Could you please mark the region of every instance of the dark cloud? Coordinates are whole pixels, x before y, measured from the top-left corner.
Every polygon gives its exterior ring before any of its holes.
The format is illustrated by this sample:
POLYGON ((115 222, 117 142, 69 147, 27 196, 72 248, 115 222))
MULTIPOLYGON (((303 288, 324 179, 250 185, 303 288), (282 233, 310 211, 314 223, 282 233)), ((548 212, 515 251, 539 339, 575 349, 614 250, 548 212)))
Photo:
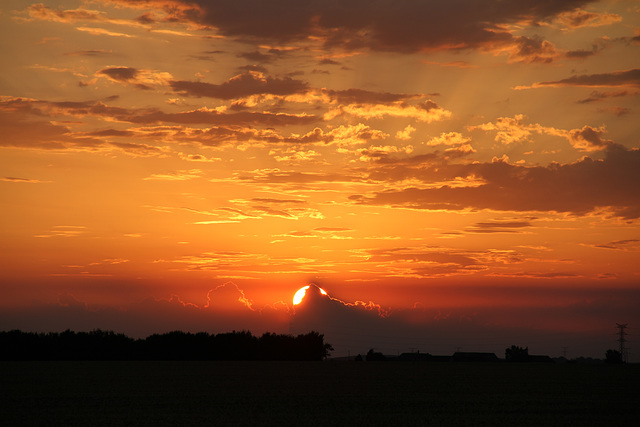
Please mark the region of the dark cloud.
POLYGON ((594 245, 594 247, 606 249, 618 250, 627 251, 640 251, 640 239, 625 239, 623 240, 619 240, 601 244, 594 245))
POLYGON ((604 37, 596 40, 592 43, 591 49, 580 49, 566 52, 565 56, 570 59, 581 59, 596 55, 598 53, 609 46, 610 42, 608 38, 604 37))
POLYGON ((367 352, 367 345, 372 346, 369 335, 377 331, 380 335, 393 332, 386 327, 390 326, 381 315, 381 308, 373 303, 347 303, 323 294, 317 286, 310 285, 300 303, 294 307, 293 315, 291 319, 290 330, 293 334, 299 334, 306 330, 319 330, 324 334, 327 341, 334 347, 336 355, 344 355, 350 348, 357 351, 367 352), (361 342, 362 338, 369 340, 368 344, 361 342))
POLYGON ((442 161, 442 157, 438 151, 435 152, 404 157, 395 157, 386 153, 378 153, 375 157, 375 163, 382 164, 386 164, 399 167, 406 166, 418 166, 428 164, 439 163, 442 161))
POLYGON ((110 67, 99 70, 96 74, 104 75, 116 81, 121 82, 127 82, 133 80, 135 80, 138 74, 138 70, 134 68, 128 67, 110 67))
POLYGON ((0 104, 0 129, 2 129, 2 138, 0 138, 0 146, 9 147, 37 149, 97 148, 105 143, 96 138, 81 136, 74 136, 70 130, 66 127, 61 125, 51 123, 50 121, 39 118, 39 114, 33 115, 25 111, 2 111, 4 105, 0 104))
POLYGON ((559 279, 578 278, 583 276, 577 273, 571 272, 530 272, 522 271, 524 272, 502 273, 489 273, 488 276, 503 277, 523 278, 532 279, 559 279))
POLYGON ((640 87, 640 69, 631 69, 628 70, 605 73, 585 75, 578 75, 555 81, 548 81, 535 83, 532 87, 553 86, 581 86, 588 87, 629 86, 640 87))
POLYGON ((150 145, 133 143, 107 142, 111 138, 159 137, 158 133, 147 133, 116 129, 112 128, 88 132, 75 132, 63 125, 54 123, 48 119, 60 115, 65 116, 74 115, 80 117, 90 115, 111 117, 117 119, 120 115, 130 113, 129 110, 107 106, 99 102, 94 101, 74 102, 68 101, 52 102, 18 98, 0 100, 0 126, 3 130, 3 137, 0 141, 0 146, 34 149, 50 149, 54 150, 71 149, 94 150, 105 148, 115 147, 132 154, 148 156, 163 154, 163 149, 150 145))
POLYGON ((93 136, 108 137, 131 137, 135 135, 135 133, 131 131, 126 130, 108 129, 103 130, 90 132, 86 134, 93 136))
POLYGON ((250 52, 246 52, 240 53, 235 56, 246 59, 253 62, 263 63, 267 63, 272 62, 274 58, 273 55, 263 53, 259 51, 254 51, 250 52))
MULTIPOLYGON (((237 133, 243 130, 215 126, 219 125, 234 126, 247 126, 256 125, 275 126, 312 124, 321 120, 318 116, 280 113, 258 112, 249 112, 221 113, 216 110, 202 109, 172 113, 167 113, 155 108, 141 109, 132 109, 110 106, 100 101, 68 101, 54 102, 21 98, 8 98, 0 100, 0 111, 19 113, 22 119, 28 115, 42 117, 60 115, 89 116, 107 117, 122 122, 145 124, 161 123, 165 122, 183 124, 207 124, 214 127, 204 130, 195 130, 195 132, 208 133, 212 135, 216 133, 226 134, 237 133)), ((53 135, 64 135, 67 131, 63 127, 43 122, 40 126, 50 128, 53 135)), ((110 136, 114 136, 121 131, 111 130, 105 130, 96 132, 96 136, 103 132, 110 136)), ((37 131, 35 129, 26 129, 25 133, 37 131)), ((277 137, 278 141, 282 141, 282 137, 277 137)))
POLYGON ((160 155, 165 152, 161 149, 151 145, 135 143, 110 142, 110 146, 111 145, 120 149, 128 153, 133 154, 139 156, 151 156, 160 155))
POLYGON ((255 65, 251 64, 253 65, 247 65, 239 67, 238 68, 239 71, 245 71, 252 72, 250 71, 261 73, 265 73, 268 71, 267 70, 264 66, 260 65, 255 65))
MULTIPOLYGON (((340 299, 339 290, 321 284, 330 295, 322 295, 317 287, 311 287, 300 304, 293 307, 284 303, 255 307, 249 295, 230 282, 210 290, 204 303, 193 304, 175 295, 165 299, 147 298, 115 308, 88 304, 71 291, 62 291, 54 303, 36 303, 16 308, 3 307, 0 311, 0 329, 41 332, 70 330, 85 331, 95 329, 112 330, 136 337, 173 331, 221 333, 249 329, 254 335, 266 332, 285 333, 306 333, 312 330, 320 331, 335 349, 333 356, 364 354, 371 348, 390 354, 418 349, 422 352, 450 355, 458 345, 466 351, 491 351, 502 357, 505 348, 515 343, 532 348, 538 353, 554 355, 569 341, 572 354, 602 357, 604 346, 613 341, 611 329, 602 326, 603 319, 609 319, 611 325, 621 317, 630 323, 638 322, 639 291, 635 288, 555 286, 508 286, 503 283, 491 285, 468 285, 432 284, 412 308, 396 309, 381 306, 371 301, 346 301, 340 299), (590 331, 583 335, 575 330, 590 331), (439 303, 447 300, 451 305, 439 303)), ((529 273, 554 283, 554 276, 571 279, 573 273, 558 272, 549 274, 529 273)), ((405 287, 398 287, 398 292, 416 292, 405 287)), ((495 281, 512 279, 493 277, 495 281)))
POLYGON ((263 198, 254 198, 250 200, 261 203, 280 204, 307 204, 308 202, 303 200, 291 199, 283 199, 263 198))
POLYGON ((453 187, 445 185, 435 188, 408 188, 400 190, 389 190, 366 195, 352 195, 349 199, 358 204, 401 206, 417 209, 447 209, 451 210, 478 209, 524 212, 545 211, 562 212, 583 215, 601 208, 608 208, 617 216, 629 219, 640 218, 640 193, 635 183, 640 181, 640 150, 628 149, 616 144, 606 145, 604 159, 596 160, 586 157, 577 162, 569 164, 553 163, 545 167, 539 166, 531 167, 514 165, 501 161, 463 165, 443 165, 413 169, 399 167, 373 171, 371 177, 389 180, 404 179, 407 175, 430 183, 472 178, 482 180, 484 184, 464 187, 453 187))
POLYGON ((249 0, 236 1, 231 5, 225 2, 200 0, 196 2, 202 9, 201 21, 219 29, 223 34, 233 36, 248 36, 286 41, 301 40, 311 35, 326 37, 326 45, 350 48, 366 47, 376 50, 403 51, 415 51, 423 49, 475 47, 503 43, 511 39, 510 34, 500 28, 501 24, 543 20, 560 12, 571 10, 588 2, 578 1, 543 2, 528 0, 507 4, 501 1, 477 1, 473 0, 441 2, 378 0, 309 1, 283 0, 272 2, 249 0))
POLYGON ((449 265, 454 265, 458 268, 464 268, 478 266, 478 260, 468 254, 442 251, 435 248, 392 248, 390 249, 377 249, 366 251, 369 255, 368 262, 384 263, 402 261, 406 261, 420 263, 431 263, 449 265))
POLYGON ((604 113, 610 113, 615 115, 619 117, 629 114, 632 110, 626 107, 612 106, 613 107, 600 108, 596 111, 604 113))
MULTIPOLYGON (((0 124, 3 130, 3 137, 0 141, 0 145, 13 147, 55 149, 80 148, 90 149, 105 145, 109 138, 142 138, 158 140, 163 139, 170 141, 193 141, 210 146, 217 146, 226 143, 242 142, 291 143, 317 142, 317 138, 301 137, 285 137, 270 128, 291 125, 309 125, 321 120, 318 116, 246 111, 223 113, 213 110, 203 109, 173 113, 167 113, 157 109, 142 109, 114 107, 99 101, 67 101, 53 102, 33 99, 4 97, 0 102, 0 124), (143 128, 129 129, 115 129, 111 128, 89 132, 75 132, 65 126, 50 122, 51 118, 60 116, 97 117, 120 122, 147 125, 143 128), (206 128, 190 127, 204 124, 206 128), (256 126, 263 126, 268 129, 257 129, 256 126), (166 123, 177 124, 171 126, 166 123)), ((148 145, 112 143, 110 145, 131 152, 151 154, 160 150, 148 145)), ((332 135, 324 135, 328 138, 333 139, 332 135)))
MULTIPOLYGON (((413 308, 397 309, 384 309, 373 302, 346 302, 336 297, 330 287, 321 285, 330 295, 323 295, 312 285, 300 304, 295 306, 290 330, 295 333, 313 329, 322 331, 326 339, 335 349, 334 356, 364 354, 371 348, 386 354, 418 350, 434 354, 450 355, 460 345, 466 351, 491 351, 500 357, 504 357, 504 350, 515 342, 533 349, 538 353, 556 355, 569 338, 574 354, 602 356, 603 343, 611 342, 611 332, 601 327, 602 318, 614 319, 621 315, 637 319, 636 306, 640 297, 636 289, 610 289, 592 288, 588 290, 559 286, 550 286, 541 291, 540 286, 447 286, 434 284, 425 296, 425 304, 417 303, 413 308), (434 305, 440 298, 456 302, 457 306, 434 305), (569 332, 563 332, 557 328, 559 324, 576 326, 569 332), (575 330, 590 331, 581 335, 575 330)), ((576 275, 570 272, 530 273, 531 277, 550 281, 574 279, 576 275)), ((512 280, 495 277, 494 280, 512 280)))
POLYGON ((71 56, 86 56, 90 57, 103 56, 111 55, 112 53, 113 52, 102 50, 83 50, 79 51, 76 51, 67 53, 64 55, 71 56))
MULTIPOLYGON (((119 120, 134 123, 149 124, 166 122, 184 124, 203 124, 215 126, 219 125, 236 126, 264 125, 269 126, 304 125, 320 121, 320 117, 309 115, 300 115, 280 113, 256 112, 247 112, 223 113, 213 110, 196 110, 177 113, 167 113, 159 110, 141 111, 134 110, 124 115, 118 113, 115 117, 119 120)), ((224 127, 214 127, 200 132, 211 135, 219 133, 238 133, 239 129, 232 129, 224 127)), ((283 139, 279 137, 275 137, 279 142, 283 139)), ((265 140, 269 138, 265 134, 265 140)))
POLYGON ((583 129, 574 129, 569 132, 569 139, 573 146, 576 148, 588 151, 596 151, 604 149, 613 144, 613 141, 602 138, 606 132, 603 128, 596 129, 589 126, 583 126, 583 129))
POLYGON ((141 15, 136 18, 136 21, 143 24, 153 24, 157 22, 156 16, 151 12, 148 12, 141 15))
POLYGON ((318 65, 341 65, 341 63, 336 61, 329 58, 324 58, 318 62, 318 65))
POLYGON ((422 50, 479 48, 488 49, 518 43, 505 27, 510 24, 530 23, 534 25, 542 21, 549 21, 560 14, 571 11, 589 3, 589 0, 540 1, 532 0, 523 0, 516 2, 505 2, 501 0, 458 0, 443 2, 380 0, 310 0, 302 2, 297 0, 238 0, 231 2, 220 0, 148 0, 141 2, 130 0, 110 0, 131 7, 151 6, 163 11, 170 19, 196 23, 214 28, 223 35, 244 40, 262 41, 266 40, 279 43, 306 41, 311 37, 323 41, 326 48, 365 49, 399 52, 414 52, 422 50))
POLYGON ((170 85, 173 90, 178 93, 186 96, 207 97, 222 99, 226 100, 245 97, 253 95, 267 94, 278 95, 288 95, 307 92, 308 88, 308 83, 287 77, 283 78, 265 77, 258 73, 254 72, 248 72, 236 76, 226 82, 219 84, 215 84, 202 82, 184 81, 171 81, 170 85))
POLYGON ((581 59, 586 58, 592 56, 596 54, 596 51, 590 50, 586 50, 580 49, 582 50, 578 50, 570 51, 566 52, 566 57, 572 59, 581 59))
POLYGON ((617 90, 619 91, 606 92, 594 91, 590 94, 588 98, 585 98, 576 102, 580 103, 587 103, 599 101, 610 98, 622 97, 632 95, 637 95, 639 92, 632 92, 625 90, 617 90))
POLYGON ((493 221, 489 222, 480 222, 475 224, 467 230, 468 232, 479 233, 510 233, 521 232, 521 229, 530 227, 532 226, 530 221, 493 221))
POLYGON ((514 39, 514 48, 511 53, 510 59, 514 61, 534 63, 551 63, 560 55, 559 53, 552 43, 549 42, 538 37, 530 38, 521 36, 514 39))
POLYGON ((148 298, 125 306, 120 309, 86 304, 70 294, 63 293, 56 304, 48 304, 35 307, 31 310, 4 310, 0 316, 0 325, 5 329, 61 331, 66 329, 79 330, 104 329, 119 331, 134 337, 145 337, 152 334, 180 330, 187 332, 196 332, 205 331, 213 333, 221 333, 236 330, 249 330, 254 333, 275 332, 282 333, 287 332, 290 318, 289 309, 286 305, 257 307, 253 307, 242 290, 232 283, 227 283, 210 290, 207 294, 207 302, 203 306, 189 303, 174 295, 167 299, 148 298))
POLYGON ((565 52, 564 55, 567 59, 582 59, 587 58, 593 56, 597 54, 601 51, 607 48, 610 44, 610 40, 606 37, 602 37, 593 41, 590 49, 579 49, 565 52))

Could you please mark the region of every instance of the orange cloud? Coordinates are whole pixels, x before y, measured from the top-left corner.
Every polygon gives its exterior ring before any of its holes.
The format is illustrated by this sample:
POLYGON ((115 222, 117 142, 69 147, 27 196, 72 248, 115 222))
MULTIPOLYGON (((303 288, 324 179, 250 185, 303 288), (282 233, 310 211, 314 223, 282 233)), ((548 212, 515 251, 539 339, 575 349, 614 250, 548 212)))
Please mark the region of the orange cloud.
POLYGON ((10 182, 17 183, 36 183, 51 182, 49 181, 43 181, 36 179, 28 178, 16 177, 12 177, 6 176, 0 178, 0 181, 10 182))
POLYGON ((473 130, 496 131, 495 140, 506 145, 521 142, 530 142, 534 133, 561 137, 566 139, 575 149, 586 152, 601 151, 614 142, 602 138, 606 132, 605 127, 595 128, 586 125, 581 129, 566 130, 543 126, 537 123, 531 124, 526 123, 526 119, 524 115, 520 114, 512 118, 508 117, 500 117, 496 121, 468 127, 468 130, 473 130))
POLYGON ((396 134, 396 138, 402 140, 410 140, 412 137, 412 132, 413 134, 416 130, 416 129, 410 125, 408 125, 402 130, 397 132, 396 134))
POLYGON ((471 139, 464 136, 458 132, 450 132, 446 133, 442 133, 439 137, 435 137, 428 141, 425 145, 434 146, 441 145, 450 146, 461 145, 469 143, 471 139))
POLYGON ((104 76, 110 80, 115 82, 134 85, 138 88, 148 90, 154 87, 167 85, 166 84, 174 78, 168 73, 122 66, 114 66, 104 68, 95 73, 97 77, 104 76))
POLYGON ((229 282, 208 291, 207 296, 207 302, 204 308, 222 311, 234 311, 240 308, 246 308, 250 310, 255 311, 252 307, 252 303, 245 295, 244 291, 239 288, 235 283, 229 282))
POLYGON ((358 89, 334 90, 322 89, 321 93, 328 98, 330 102, 335 102, 341 104, 392 104, 422 97, 421 95, 398 94, 386 92, 375 92, 366 90, 358 89))
POLYGON ((118 32, 111 31, 103 28, 89 27, 77 27, 76 29, 83 32, 86 32, 93 35, 103 35, 116 37, 120 37, 131 38, 135 36, 129 34, 118 32))
POLYGON ((591 12, 579 9, 569 11, 558 14, 555 21, 563 25, 569 29, 575 29, 585 27, 595 27, 609 25, 622 21, 622 17, 616 14, 610 13, 601 13, 591 12))
MULTIPOLYGON (((413 118, 419 121, 430 123, 434 121, 439 121, 451 117, 451 112, 441 107, 429 99, 428 101, 414 105, 409 105, 405 103, 383 104, 355 104, 341 105, 335 110, 340 112, 367 119, 378 119, 387 116, 394 117, 413 118)), ((335 114, 335 111, 328 114, 335 114)))
POLYGON ((509 56, 509 62, 542 63, 550 63, 562 56, 562 52, 557 49, 551 42, 538 37, 529 38, 522 36, 513 38, 512 42, 501 44, 490 50, 497 54, 506 52, 509 56))
POLYGON ((599 151, 604 149, 613 144, 614 141, 603 139, 603 135, 607 132, 604 127, 597 128, 593 128, 589 126, 585 126, 581 129, 576 129, 569 131, 569 140, 573 147, 582 151, 599 151))
POLYGON ((363 182, 367 179, 362 175, 354 175, 335 173, 307 172, 289 171, 283 171, 277 169, 273 170, 260 170, 254 171, 250 174, 240 174, 238 179, 244 181, 261 183, 288 184, 311 184, 316 183, 339 182, 345 183, 348 182, 363 182))
POLYGON ((80 8, 72 10, 52 9, 41 3, 37 4, 34 4, 28 7, 27 11, 30 18, 35 19, 66 23, 78 21, 107 21, 108 19, 104 12, 80 8))
POLYGON ((507 221, 501 220, 503 221, 478 222, 466 230, 467 232, 476 233, 520 233, 523 229, 531 227, 532 225, 530 221, 507 221))
POLYGON ((181 181, 193 179, 202 177, 203 171, 199 169, 192 169, 190 170, 182 170, 161 174, 154 174, 150 176, 142 179, 147 180, 153 180, 176 181, 181 181))

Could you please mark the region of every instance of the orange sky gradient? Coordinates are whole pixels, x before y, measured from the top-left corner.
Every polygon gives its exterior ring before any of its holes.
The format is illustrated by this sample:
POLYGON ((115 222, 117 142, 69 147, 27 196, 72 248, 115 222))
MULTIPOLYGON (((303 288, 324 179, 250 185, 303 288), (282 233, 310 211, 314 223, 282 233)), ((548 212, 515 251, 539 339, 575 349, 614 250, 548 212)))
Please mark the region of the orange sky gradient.
POLYGON ((640 140, 638 136, 640 80, 640 4, 636 1, 503 1, 237 0, 67 0, 39 2, 8 0, 0 4, 0 217, 2 222, 0 328, 38 331, 103 328, 140 336, 169 330, 283 332, 316 326, 336 348, 335 355, 363 353, 372 347, 391 353, 415 350, 448 355, 457 349, 502 353, 511 344, 528 346, 533 353, 599 357, 617 345, 615 323, 630 323, 630 360, 637 361, 640 320, 640 140), (326 310, 317 307, 303 316, 293 304, 293 293, 312 282, 326 290, 326 310))

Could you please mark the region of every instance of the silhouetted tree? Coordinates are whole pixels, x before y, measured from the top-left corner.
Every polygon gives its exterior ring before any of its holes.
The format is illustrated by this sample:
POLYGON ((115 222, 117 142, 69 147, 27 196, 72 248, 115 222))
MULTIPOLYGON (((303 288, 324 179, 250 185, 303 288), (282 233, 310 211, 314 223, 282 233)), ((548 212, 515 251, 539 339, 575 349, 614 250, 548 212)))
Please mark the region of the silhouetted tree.
POLYGON ((59 333, 38 334, 16 331, 0 332, 0 360, 123 360, 127 359, 144 360, 321 360, 327 357, 333 349, 330 344, 324 342, 324 336, 315 331, 295 336, 266 333, 260 338, 254 336, 248 331, 224 333, 212 335, 205 332, 193 333, 174 331, 163 334, 154 334, 144 339, 134 340, 124 335, 98 329, 90 332, 74 332, 69 330, 59 333))
POLYGON ((367 353, 366 357, 366 361, 382 361, 386 360, 386 358, 383 354, 379 352, 375 352, 374 349, 370 349, 367 353))
POLYGON ((525 362, 529 360, 528 347, 524 348, 514 345, 513 345, 505 350, 505 359, 510 362, 525 362))
POLYGON ((329 356, 331 351, 333 351, 331 344, 324 342, 324 335, 314 331, 312 331, 307 334, 302 335, 298 335, 297 339, 299 343, 298 348, 304 352, 301 356, 300 360, 322 360, 329 356))
POLYGON ((605 356, 606 356, 605 361, 607 363, 614 364, 618 364, 623 363, 622 355, 619 351, 612 349, 610 349, 606 351, 605 356))

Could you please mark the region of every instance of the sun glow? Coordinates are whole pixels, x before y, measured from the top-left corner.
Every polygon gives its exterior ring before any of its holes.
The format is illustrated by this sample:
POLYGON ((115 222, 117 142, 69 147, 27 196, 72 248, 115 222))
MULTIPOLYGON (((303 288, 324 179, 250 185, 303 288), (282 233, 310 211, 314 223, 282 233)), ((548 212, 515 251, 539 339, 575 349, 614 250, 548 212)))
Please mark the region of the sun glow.
MULTIPOLYGON (((300 304, 304 297, 306 293, 307 289, 309 289, 311 285, 307 285, 307 286, 300 288, 294 295, 293 300, 293 304, 296 305, 300 304)), ((328 295, 328 293, 323 289, 318 287, 318 289, 322 295, 328 295)))

